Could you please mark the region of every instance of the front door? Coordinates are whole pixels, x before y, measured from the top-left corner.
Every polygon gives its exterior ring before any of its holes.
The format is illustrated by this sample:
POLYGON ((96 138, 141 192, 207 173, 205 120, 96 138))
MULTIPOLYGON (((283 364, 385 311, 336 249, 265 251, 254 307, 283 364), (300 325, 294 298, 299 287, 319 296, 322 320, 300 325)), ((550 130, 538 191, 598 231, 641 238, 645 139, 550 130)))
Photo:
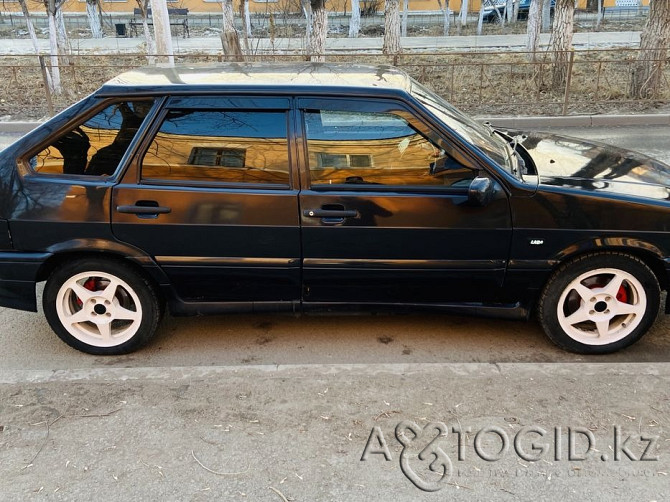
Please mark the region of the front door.
POLYGON ((468 199, 468 187, 477 173, 449 139, 436 134, 427 122, 419 118, 401 103, 394 100, 346 99, 299 99, 303 125, 304 151, 303 190, 300 195, 303 255, 303 297, 305 302, 416 303, 437 303, 494 301, 501 286, 508 257, 511 235, 511 219, 507 196, 498 183, 495 198, 484 207, 473 205, 468 199))

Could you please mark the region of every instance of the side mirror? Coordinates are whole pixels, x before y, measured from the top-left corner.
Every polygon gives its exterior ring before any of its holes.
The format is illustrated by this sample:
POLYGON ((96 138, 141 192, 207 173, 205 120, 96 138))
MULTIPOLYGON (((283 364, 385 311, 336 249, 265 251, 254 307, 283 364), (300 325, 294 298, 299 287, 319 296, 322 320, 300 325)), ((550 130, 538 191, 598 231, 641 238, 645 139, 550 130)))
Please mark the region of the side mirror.
POLYGON ((478 206, 485 206, 489 204, 493 198, 495 191, 494 183, 490 178, 478 176, 472 180, 468 190, 468 199, 471 204, 478 206))

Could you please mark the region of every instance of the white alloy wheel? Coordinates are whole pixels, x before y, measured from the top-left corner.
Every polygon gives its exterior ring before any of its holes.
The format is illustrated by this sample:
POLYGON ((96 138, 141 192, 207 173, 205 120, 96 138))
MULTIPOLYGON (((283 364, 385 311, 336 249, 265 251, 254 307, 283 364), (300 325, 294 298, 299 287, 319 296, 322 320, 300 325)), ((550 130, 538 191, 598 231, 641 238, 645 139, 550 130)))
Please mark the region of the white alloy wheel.
POLYGON ((557 318, 561 327, 567 335, 576 341, 588 345, 604 345, 619 341, 629 335, 640 325, 647 309, 647 296, 641 282, 625 270, 611 268, 602 268, 583 273, 569 283, 562 293, 557 304, 557 318))
POLYGON ((65 329, 75 338, 85 344, 95 347, 114 347, 129 341, 140 329, 142 318, 142 306, 137 293, 124 281, 111 273, 100 271, 88 271, 72 276, 62 284, 56 296, 56 311, 59 319, 65 329))

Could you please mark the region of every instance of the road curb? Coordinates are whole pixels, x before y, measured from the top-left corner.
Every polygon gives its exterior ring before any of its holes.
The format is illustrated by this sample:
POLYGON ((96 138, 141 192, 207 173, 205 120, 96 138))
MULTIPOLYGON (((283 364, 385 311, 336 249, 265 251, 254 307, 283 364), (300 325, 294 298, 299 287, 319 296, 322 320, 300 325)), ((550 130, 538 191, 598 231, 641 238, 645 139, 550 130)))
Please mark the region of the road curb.
POLYGON ((527 117, 491 117, 486 119, 494 125, 500 127, 507 127, 517 129, 539 129, 545 127, 591 127, 661 125, 670 125, 670 114, 637 114, 631 115, 614 114, 610 115, 581 115, 569 116, 527 117))
POLYGON ((263 375, 275 375, 280 378, 304 378, 306 374, 331 375, 348 372, 353 375, 366 375, 389 374, 405 376, 438 372, 456 378, 506 378, 570 377, 581 378, 588 376, 645 376, 670 377, 670 363, 599 363, 578 362, 574 363, 418 363, 396 364, 307 364, 228 366, 154 367, 119 368, 94 368, 55 370, 0 370, 0 385, 30 383, 37 384, 67 382, 110 382, 157 381, 212 380, 218 377, 228 379, 232 377, 247 378, 263 375))
MULTIPOLYGON (((631 115, 614 114, 610 115, 585 115, 563 116, 528 116, 476 117, 477 120, 486 120, 499 127, 528 130, 539 129, 546 127, 592 127, 625 126, 649 126, 670 125, 670 114, 635 114, 631 115)), ((0 123, 0 134, 25 134, 43 123, 38 121, 8 121, 0 123)))

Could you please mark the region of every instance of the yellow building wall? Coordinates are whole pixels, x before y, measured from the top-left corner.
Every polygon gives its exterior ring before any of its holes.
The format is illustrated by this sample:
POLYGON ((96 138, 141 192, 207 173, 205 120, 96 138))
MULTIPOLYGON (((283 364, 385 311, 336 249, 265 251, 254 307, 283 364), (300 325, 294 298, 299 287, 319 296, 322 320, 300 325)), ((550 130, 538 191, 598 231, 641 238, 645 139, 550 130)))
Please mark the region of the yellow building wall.
MULTIPOLYGON (((269 1, 249 0, 250 12, 301 12, 300 0, 283 0, 269 1)), ((167 0, 169 8, 186 8, 193 13, 221 13, 220 3, 215 0, 167 0)), ((136 0, 102 0, 102 9, 104 13, 127 13, 138 7, 136 0)), ((437 0, 410 0, 409 5, 411 11, 439 11, 439 6, 437 0)), ((65 4, 65 12, 74 13, 86 13, 86 0, 68 0, 65 4)), ((327 5, 329 10, 337 12, 350 12, 350 5, 349 0, 328 0, 327 5)), ((20 12, 20 7, 17 1, 5 0, 0 8, 4 12, 20 12)), ((28 5, 31 12, 44 13, 44 7, 42 2, 34 0, 28 0, 28 5)), ((455 12, 459 11, 462 0, 443 0, 443 4, 448 1, 450 9, 455 12)), ((469 0, 469 7, 470 11, 479 11, 482 0, 469 0)), ((611 7, 616 5, 616 0, 603 0, 604 7, 611 7)), ((577 8, 584 9, 587 4, 587 0, 577 0, 577 8)), ((383 12, 384 0, 378 0, 378 11, 383 12)), ((238 11, 240 0, 233 0, 238 11)), ((649 5, 649 0, 642 0, 642 5, 649 5)))

